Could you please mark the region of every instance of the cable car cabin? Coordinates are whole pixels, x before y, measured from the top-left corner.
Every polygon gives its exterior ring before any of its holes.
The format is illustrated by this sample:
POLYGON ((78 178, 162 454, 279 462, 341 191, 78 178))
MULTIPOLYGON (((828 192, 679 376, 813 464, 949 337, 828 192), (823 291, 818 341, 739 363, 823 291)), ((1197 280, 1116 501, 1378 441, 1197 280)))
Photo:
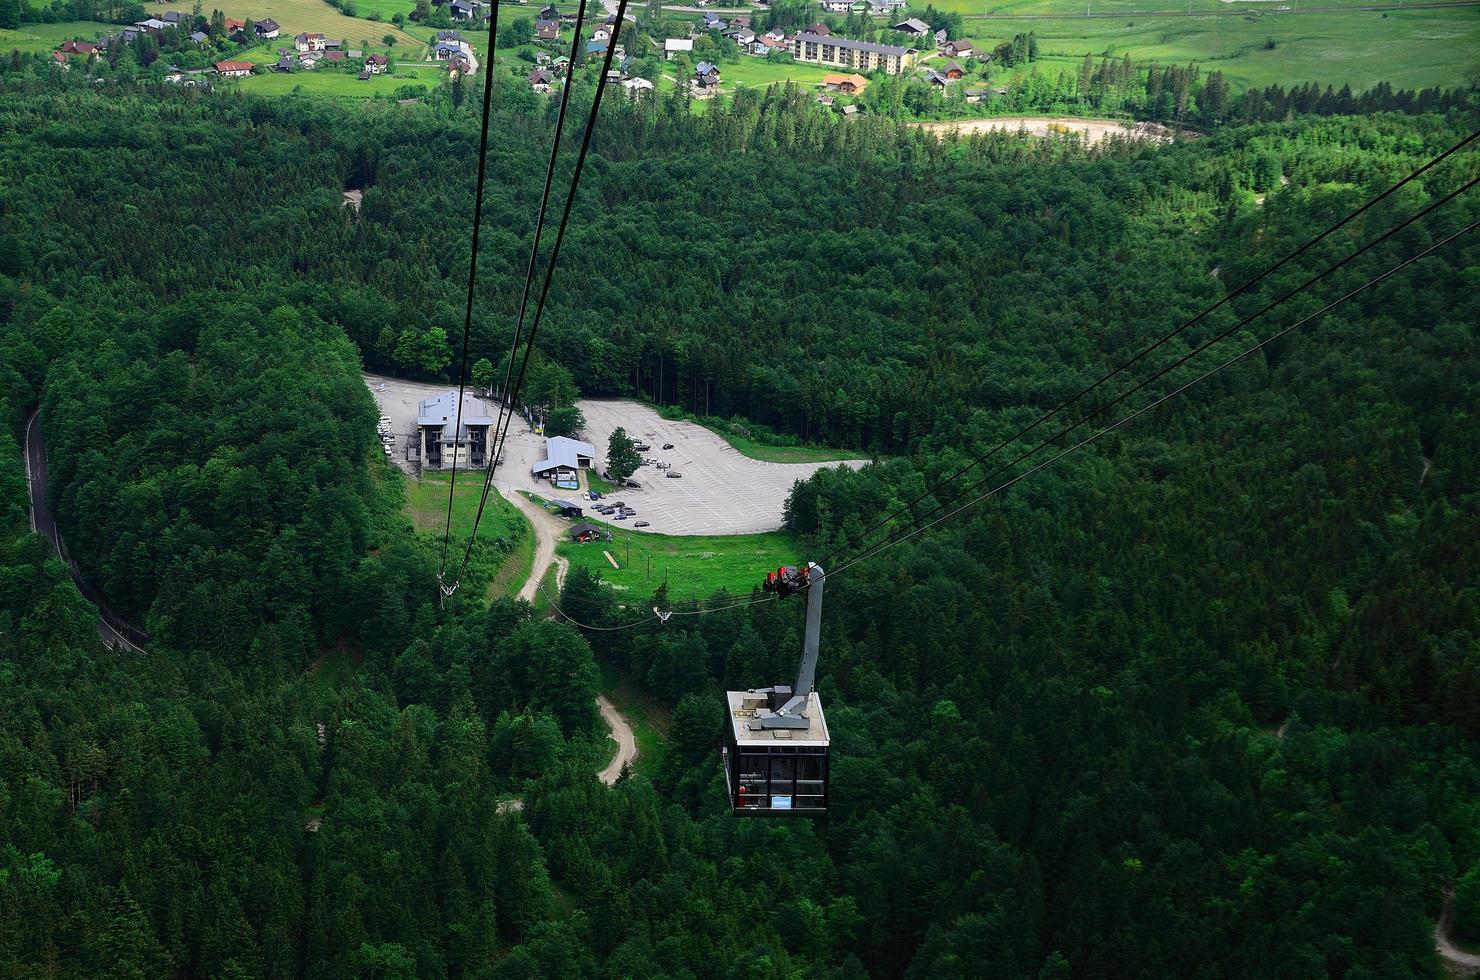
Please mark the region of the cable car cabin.
POLYGON ((725 692, 730 718, 722 751, 731 809, 736 816, 825 816, 828 802, 829 736, 819 696, 814 690, 807 695, 802 715, 807 727, 765 727, 761 716, 776 712, 792 698, 790 688, 780 688, 725 692))

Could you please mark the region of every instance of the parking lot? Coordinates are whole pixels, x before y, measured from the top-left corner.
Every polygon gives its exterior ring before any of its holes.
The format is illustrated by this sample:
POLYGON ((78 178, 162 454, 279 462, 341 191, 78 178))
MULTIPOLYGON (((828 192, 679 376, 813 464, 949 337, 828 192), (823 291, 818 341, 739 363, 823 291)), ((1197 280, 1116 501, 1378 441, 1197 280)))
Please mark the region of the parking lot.
MULTIPOLYGON (((865 459, 836 463, 772 463, 747 458, 714 432, 691 422, 666 420, 650 407, 631 400, 582 400, 578 404, 588 421, 582 438, 596 446, 598 469, 604 469, 604 454, 610 435, 620 425, 635 440, 651 446, 644 455, 669 463, 682 478, 670 479, 652 465, 641 467, 634 476, 643 489, 625 490, 618 496, 638 513, 620 524, 631 527, 637 519, 648 522, 647 532, 681 535, 743 534, 774 530, 781 526, 784 502, 793 484, 824 466, 861 466, 865 459), (664 443, 673 443, 674 450, 661 450, 664 443)), ((394 460, 413 472, 405 457, 406 440, 414 438, 417 403, 449 389, 447 384, 436 385, 365 374, 366 381, 397 437, 394 460)), ((544 439, 532 433, 523 418, 515 417, 495 479, 501 489, 527 490, 549 497, 572 497, 573 491, 558 491, 532 476, 530 466, 544 458, 544 439)), ((490 416, 497 411, 490 401, 490 416)))

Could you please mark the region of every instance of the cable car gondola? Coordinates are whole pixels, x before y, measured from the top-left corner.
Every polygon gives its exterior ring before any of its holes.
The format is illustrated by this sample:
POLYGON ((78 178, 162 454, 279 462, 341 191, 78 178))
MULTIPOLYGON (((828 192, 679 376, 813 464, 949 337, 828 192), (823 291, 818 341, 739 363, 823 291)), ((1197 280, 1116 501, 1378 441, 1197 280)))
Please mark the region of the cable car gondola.
POLYGON ((728 718, 722 754, 732 814, 743 816, 825 816, 827 809, 830 740, 820 697, 813 688, 818 657, 824 572, 815 562, 803 569, 783 568, 767 576, 764 589, 783 597, 803 591, 807 592, 806 629, 802 657, 795 685, 726 692, 728 718))

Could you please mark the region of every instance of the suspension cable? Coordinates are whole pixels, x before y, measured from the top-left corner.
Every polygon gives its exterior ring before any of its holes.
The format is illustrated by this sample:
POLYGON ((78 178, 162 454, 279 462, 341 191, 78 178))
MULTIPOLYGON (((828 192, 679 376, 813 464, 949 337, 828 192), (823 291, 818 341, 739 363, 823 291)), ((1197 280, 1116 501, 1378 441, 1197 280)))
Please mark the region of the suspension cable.
POLYGON ((932 495, 937 489, 958 479, 984 463, 1013 443, 1055 417, 1114 377, 1125 371, 1208 316, 1251 288, 1426 172, 1480 137, 1480 130, 1476 130, 1318 234, 1259 273, 1202 310, 1113 369, 999 443, 946 478, 889 513, 858 535, 846 537, 845 541, 820 560, 823 565, 845 550, 852 548, 932 495))
POLYGON ((457 438, 461 432, 461 420, 468 364, 468 355, 477 271, 490 118, 493 69, 495 58, 498 15, 498 4, 494 2, 490 15, 484 79, 484 86, 469 270, 466 294, 465 314, 458 382, 458 391, 454 426, 453 463, 449 488, 447 511, 438 575, 439 587, 446 593, 444 578, 450 539, 450 528, 457 471, 457 438))
MULTIPOLYGON (((588 154, 619 33, 625 16, 628 0, 618 0, 614 29, 608 42, 595 95, 589 111, 588 118, 549 262, 546 266, 545 273, 519 372, 509 395, 510 405, 515 404, 524 380, 564 240, 570 216, 588 154)), ((479 504, 458 572, 451 589, 457 588, 470 560, 473 547, 493 482, 494 471, 507 439, 507 427, 497 434, 497 451, 490 455, 479 504)), ((572 79, 567 78, 567 87, 572 79)))

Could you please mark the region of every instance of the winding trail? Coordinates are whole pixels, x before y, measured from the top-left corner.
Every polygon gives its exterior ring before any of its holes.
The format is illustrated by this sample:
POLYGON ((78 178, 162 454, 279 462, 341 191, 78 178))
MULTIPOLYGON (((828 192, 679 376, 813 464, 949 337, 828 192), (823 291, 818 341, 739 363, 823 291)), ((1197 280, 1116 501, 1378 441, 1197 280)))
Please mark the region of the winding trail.
POLYGON ((1454 893, 1452 889, 1446 889, 1444 893, 1444 901, 1441 913, 1435 929, 1435 947, 1441 958, 1455 975, 1463 977, 1473 976, 1480 972, 1480 954, 1470 952, 1455 945, 1449 934, 1454 893))
MULTIPOLYGON (((518 594, 520 598, 532 603, 551 564, 555 563, 557 588, 562 586, 569 567, 568 561, 554 553, 564 526, 549 513, 510 487, 499 485, 499 491, 528 518, 536 536, 536 550, 528 581, 518 594)), ((633 764, 638 754, 634 733, 630 724, 605 695, 598 695, 597 701, 601 716, 609 730, 609 736, 617 745, 616 755, 597 776, 606 786, 614 785, 625 769, 633 764)))

